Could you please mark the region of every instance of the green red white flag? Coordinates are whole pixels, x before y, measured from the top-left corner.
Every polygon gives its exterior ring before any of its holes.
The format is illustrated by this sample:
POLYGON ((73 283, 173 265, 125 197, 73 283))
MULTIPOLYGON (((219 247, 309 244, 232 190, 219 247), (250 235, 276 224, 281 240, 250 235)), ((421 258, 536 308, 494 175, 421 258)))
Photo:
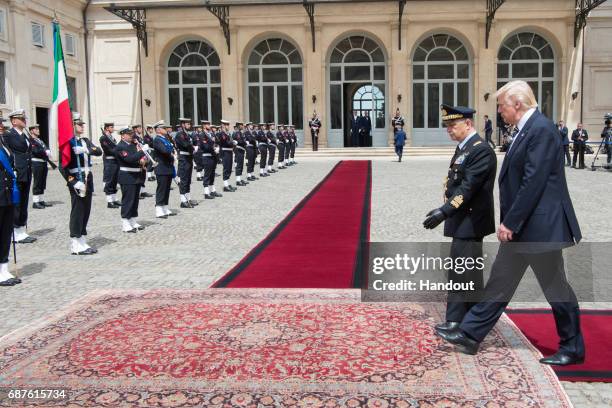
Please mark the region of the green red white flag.
POLYGON ((72 115, 69 100, 63 53, 59 22, 53 21, 54 45, 54 75, 53 102, 51 107, 50 122, 50 138, 57 138, 61 157, 61 165, 65 168, 69 164, 71 156, 70 151, 71 147, 70 143, 74 137, 72 121, 72 115))

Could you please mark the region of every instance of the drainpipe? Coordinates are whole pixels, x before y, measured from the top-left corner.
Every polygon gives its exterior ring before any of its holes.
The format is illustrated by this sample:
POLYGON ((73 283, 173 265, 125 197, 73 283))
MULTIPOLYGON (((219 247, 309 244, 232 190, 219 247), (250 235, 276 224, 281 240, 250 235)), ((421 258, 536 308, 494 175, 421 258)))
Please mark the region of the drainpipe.
POLYGON ((91 0, 87 0, 87 1, 82 13, 82 17, 84 29, 84 42, 85 64, 85 73, 87 96, 87 107, 88 113, 87 118, 89 138, 93 140, 93 136, 91 104, 90 82, 89 59, 88 36, 87 19, 87 15, 88 7, 90 6, 91 0))

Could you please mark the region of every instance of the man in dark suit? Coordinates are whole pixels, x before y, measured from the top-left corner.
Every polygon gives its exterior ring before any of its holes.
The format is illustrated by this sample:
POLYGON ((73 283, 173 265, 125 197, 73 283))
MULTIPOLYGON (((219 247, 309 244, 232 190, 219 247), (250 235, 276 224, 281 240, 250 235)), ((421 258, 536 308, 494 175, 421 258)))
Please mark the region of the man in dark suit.
POLYGON ((569 144, 570 144, 568 136, 568 129, 565 125, 563 120, 560 120, 557 126, 562 142, 564 152, 566 160, 566 166, 571 166, 571 159, 569 151, 569 144))
POLYGON ((365 115, 360 117, 358 122, 359 134, 359 146, 372 146, 371 139, 371 134, 372 124, 371 119, 369 115, 369 111, 365 111, 365 115))
POLYGON ((584 359, 585 351, 579 321, 579 306, 575 295, 566 278, 561 250, 581 240, 581 232, 574 212, 565 177, 562 143, 555 125, 537 110, 537 101, 529 85, 523 81, 511 81, 497 91, 498 110, 506 122, 515 125, 518 131, 507 153, 500 171, 499 180, 501 223, 496 234, 501 244, 484 291, 483 301, 473 306, 463 319, 458 329, 449 332, 437 331, 438 336, 459 347, 460 351, 469 354, 476 354, 480 344, 501 316, 518 286, 527 267, 531 266, 544 293, 552 308, 560 341, 558 353, 540 360, 543 364, 565 365, 581 363, 584 359))
POLYGON ((573 144, 574 150, 572 167, 576 169, 576 163, 578 158, 579 165, 578 168, 581 169, 586 169, 584 158, 586 147, 586 142, 588 139, 588 132, 583 127, 582 123, 578 123, 577 128, 573 132, 571 137, 573 144))
MULTIPOLYGON (((448 174, 445 180, 445 205, 429 212, 423 224, 428 229, 434 228, 444 220, 444 236, 452 237, 450 256, 454 259, 477 259, 483 257, 483 237, 495 232, 493 192, 497 166, 496 156, 492 148, 479 136, 474 127, 474 110, 466 107, 442 105, 442 118, 450 138, 459 143, 450 164, 448 174)), ((474 304, 471 298, 472 293, 460 292, 449 292, 447 300, 446 321, 436 326, 437 330, 447 331, 457 329, 464 316, 474 304)), ((483 283, 483 270, 475 267, 459 271, 449 270, 448 275, 449 281, 464 283, 473 282, 474 291, 482 290, 483 283)))
POLYGON ((491 146, 495 150, 496 146, 492 138, 493 129, 492 122, 488 115, 484 115, 485 127, 484 129, 486 142, 491 145, 491 146))
POLYGON ((355 147, 359 146, 359 125, 361 117, 357 115, 357 112, 353 111, 352 110, 351 125, 351 147, 355 147))

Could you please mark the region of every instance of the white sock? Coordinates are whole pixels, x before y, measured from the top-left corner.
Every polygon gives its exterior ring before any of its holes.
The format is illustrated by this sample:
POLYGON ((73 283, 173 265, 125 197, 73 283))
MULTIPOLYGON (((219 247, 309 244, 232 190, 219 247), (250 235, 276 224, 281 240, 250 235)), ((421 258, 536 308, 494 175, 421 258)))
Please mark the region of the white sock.
POLYGON ((147 178, 153 177, 152 176, 152 172, 147 172, 147 178))
POLYGON ((38 195, 33 195, 33 203, 39 203, 40 201, 40 196, 38 195))
POLYGON ((187 199, 185 195, 181 194, 180 197, 180 199, 182 203, 186 203, 187 201, 187 199))
POLYGON ((108 203, 112 203, 114 201, 113 196, 114 195, 106 195, 106 199, 108 203))
POLYGON ((267 168, 268 171, 271 171, 272 170, 272 166, 270 165, 268 165, 267 168))
POLYGON ((133 228, 129 220, 124 218, 121 219, 122 223, 122 227, 123 231, 131 231, 133 228))
POLYGON ((205 195, 210 195, 210 190, 208 186, 206 186, 205 188, 204 186, 204 191, 205 195))
POLYGON ((114 201, 118 201, 116 197, 116 194, 112 194, 111 197, 112 195, 112 200, 114 201))
POLYGON ((172 211, 171 212, 169 208, 166 204, 164 207, 163 205, 163 209, 164 215, 168 215, 173 214, 172 211))
POLYGON ((137 223, 135 218, 131 218, 128 220, 130 224, 133 228, 137 228, 140 227, 140 224, 137 223))
POLYGON ((197 172, 196 175, 199 179, 200 178, 202 177, 202 173, 201 172, 197 172))
POLYGON ((239 182, 241 181, 241 176, 236 176, 236 181, 239 182))
POLYGON ((8 263, 2 263, 4 264, 0 264, 0 282, 3 282, 13 278, 15 277, 9 272, 8 267, 8 263))
POLYGON ((162 206, 156 206, 155 209, 155 213, 156 217, 158 217, 166 215, 162 206))
POLYGON ((213 193, 216 192, 216 189, 214 185, 213 185, 209 188, 211 188, 211 190, 213 193))
POLYGON ((86 236, 82 235, 82 236, 78 238, 78 241, 81 246, 83 249, 84 250, 88 249, 91 247, 87 244, 86 240, 86 236))
POLYGON ((260 168, 260 175, 263 175, 264 174, 264 170, 260 168))
POLYGON ((229 187, 229 183, 228 180, 224 180, 223 183, 224 183, 224 187, 229 187))
POLYGON ((190 200, 191 202, 191 193, 186 193, 185 196, 189 202, 190 200))

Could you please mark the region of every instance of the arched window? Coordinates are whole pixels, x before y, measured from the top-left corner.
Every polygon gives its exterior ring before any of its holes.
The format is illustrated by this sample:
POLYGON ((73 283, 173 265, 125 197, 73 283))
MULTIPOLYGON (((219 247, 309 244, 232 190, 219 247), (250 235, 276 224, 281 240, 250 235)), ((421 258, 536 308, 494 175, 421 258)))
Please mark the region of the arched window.
POLYGON ((373 128, 384 129, 386 125, 385 120, 385 99, 384 95, 386 74, 385 57, 383 51, 375 41, 368 37, 356 35, 345 38, 336 45, 331 54, 329 66, 331 129, 346 129, 343 123, 351 117, 350 108, 347 113, 343 106, 349 106, 356 111, 359 105, 359 115, 363 115, 367 109, 370 113, 373 128), (353 95, 353 101, 344 101, 344 91, 345 87, 350 92, 347 96, 353 95), (366 98, 370 98, 367 103, 366 98))
POLYGON ((298 129, 303 129, 303 94, 302 61, 300 54, 294 45, 284 39, 274 38, 261 41, 255 46, 249 57, 247 69, 248 95, 248 116, 250 122, 270 122, 284 124, 292 124, 298 129))
POLYGON ((555 108, 555 60, 552 47, 542 36, 529 32, 522 32, 511 36, 504 41, 498 53, 497 77, 498 89, 510 80, 523 80, 529 83, 533 90, 538 101, 542 113, 554 120, 555 108))
POLYGON ((471 72, 469 55, 463 43, 453 36, 445 34, 435 34, 423 40, 416 49, 413 56, 413 128, 420 129, 441 129, 440 110, 440 104, 470 106, 470 86, 471 72))
POLYGON ((210 120, 214 123, 218 123, 222 116, 220 62, 217 52, 204 41, 192 40, 181 43, 175 48, 169 57, 167 73, 168 95, 168 117, 172 125, 177 124, 179 117, 187 117, 193 119, 194 123, 199 123, 200 120, 210 120))

